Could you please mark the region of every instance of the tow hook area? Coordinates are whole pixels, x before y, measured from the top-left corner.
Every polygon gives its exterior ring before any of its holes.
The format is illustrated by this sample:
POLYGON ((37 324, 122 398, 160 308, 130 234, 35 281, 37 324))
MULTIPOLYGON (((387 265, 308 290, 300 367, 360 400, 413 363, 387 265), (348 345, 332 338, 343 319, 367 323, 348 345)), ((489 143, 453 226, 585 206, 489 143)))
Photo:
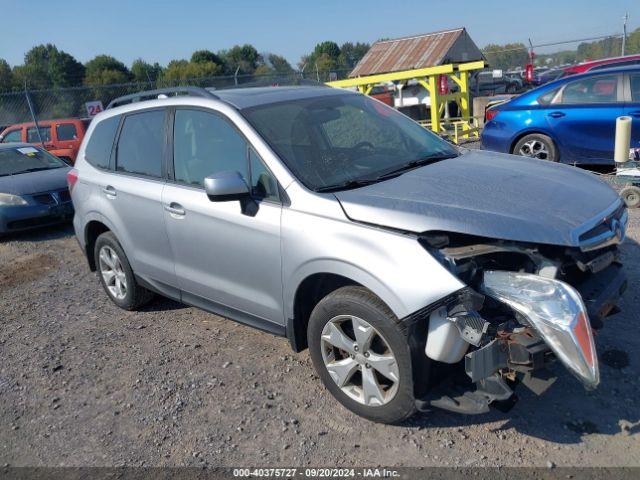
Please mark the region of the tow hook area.
POLYGON ((435 407, 458 413, 469 414, 479 414, 489 412, 490 405, 502 411, 508 411, 516 404, 517 398, 512 389, 521 383, 539 396, 552 385, 556 378, 549 375, 545 367, 554 356, 543 340, 529 327, 519 327, 510 331, 498 331, 494 339, 466 355, 464 361, 464 370, 466 374, 466 381, 453 385, 442 385, 427 398, 415 401, 417 408, 423 412, 435 407))

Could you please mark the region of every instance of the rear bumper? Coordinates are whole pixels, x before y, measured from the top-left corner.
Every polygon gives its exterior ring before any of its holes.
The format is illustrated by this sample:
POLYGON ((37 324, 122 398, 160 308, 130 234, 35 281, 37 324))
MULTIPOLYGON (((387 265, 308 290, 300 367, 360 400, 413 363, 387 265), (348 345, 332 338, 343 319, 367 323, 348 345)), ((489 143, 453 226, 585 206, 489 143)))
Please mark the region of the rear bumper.
POLYGON ((73 206, 71 202, 60 203, 62 204, 50 205, 36 205, 4 206, 0 207, 0 233, 6 233, 17 232, 68 221, 73 217, 73 206))
POLYGON ((510 153, 512 133, 505 128, 504 124, 495 120, 491 120, 485 124, 484 128, 481 135, 481 149, 505 153, 510 153))

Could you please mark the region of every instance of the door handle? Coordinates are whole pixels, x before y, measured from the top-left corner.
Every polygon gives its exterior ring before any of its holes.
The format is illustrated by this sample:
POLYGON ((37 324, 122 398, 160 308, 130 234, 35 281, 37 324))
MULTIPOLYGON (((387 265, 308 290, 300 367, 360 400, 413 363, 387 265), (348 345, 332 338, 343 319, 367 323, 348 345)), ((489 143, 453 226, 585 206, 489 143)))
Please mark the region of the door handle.
POLYGON ((562 112, 552 112, 547 116, 554 118, 560 118, 565 116, 566 114, 562 112))
POLYGON ((186 213, 183 207, 179 204, 175 202, 171 202, 169 205, 165 205, 163 208, 173 216, 181 217, 185 216, 186 213))
POLYGON ((108 185, 102 189, 102 192, 108 197, 112 197, 110 198, 116 197, 117 193, 114 187, 110 185, 108 185))

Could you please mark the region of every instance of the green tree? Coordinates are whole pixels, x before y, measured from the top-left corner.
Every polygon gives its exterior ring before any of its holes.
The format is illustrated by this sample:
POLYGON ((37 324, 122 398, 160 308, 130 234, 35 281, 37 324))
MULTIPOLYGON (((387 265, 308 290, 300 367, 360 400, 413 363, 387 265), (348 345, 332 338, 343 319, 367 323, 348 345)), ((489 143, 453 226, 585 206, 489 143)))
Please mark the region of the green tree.
POLYGON ((323 41, 325 42, 318 43, 315 47, 313 53, 317 57, 321 56, 324 54, 333 59, 337 59, 341 53, 340 48, 336 42, 330 41, 323 41))
POLYGON ((172 60, 167 66, 163 74, 163 81, 170 83, 177 83, 188 80, 201 79, 220 75, 224 73, 222 66, 210 61, 196 62, 184 60, 172 60))
POLYGON ((311 53, 302 57, 299 63, 299 68, 304 68, 306 72, 312 72, 317 69, 318 73, 326 73, 330 71, 345 71, 352 70, 355 66, 369 50, 370 45, 366 43, 356 42, 358 43, 346 42, 339 46, 336 42, 330 41, 324 41, 316 45, 311 53))
POLYGON ((148 63, 143 60, 139 58, 135 60, 132 64, 131 69, 131 74, 133 78, 136 82, 156 82, 162 75, 163 68, 157 63, 152 64, 148 63))
POLYGON ((493 68, 507 70, 519 67, 523 67, 529 62, 528 49, 523 43, 510 43, 505 45, 489 44, 482 50, 489 64, 493 68))
POLYGON ((131 81, 132 77, 131 73, 125 65, 111 56, 105 55, 99 55, 85 64, 85 79, 84 83, 91 86, 124 83, 131 81))
POLYGON ((289 73, 293 72, 293 69, 289 62, 282 56, 271 53, 266 55, 267 62, 275 72, 280 73, 289 73))
POLYGON ((219 54, 222 58, 227 68, 227 73, 234 74, 237 68, 240 74, 252 74, 260 64, 264 63, 262 57, 255 48, 249 44, 241 45, 237 45, 228 50, 219 51, 219 54))
POLYGON ((211 51, 207 50, 196 50, 192 55, 190 61, 194 63, 205 63, 209 62, 214 63, 221 66, 224 66, 224 60, 217 54, 211 51))
POLYGON ((84 66, 71 55, 58 49, 52 44, 35 46, 26 53, 24 59, 24 64, 14 68, 13 77, 14 85, 21 89, 25 82, 31 88, 60 88, 81 85, 84 77, 84 66))
POLYGON ((363 43, 359 42, 355 43, 350 42, 346 42, 340 47, 339 62, 341 67, 349 70, 353 69, 356 65, 364 56, 368 51, 371 46, 367 43, 363 43))
POLYGON ((0 58, 0 92, 5 92, 11 90, 13 85, 12 82, 13 81, 11 68, 6 60, 0 58))
POLYGON ((626 54, 636 54, 640 53, 640 27, 629 34, 627 39, 626 46, 626 54))

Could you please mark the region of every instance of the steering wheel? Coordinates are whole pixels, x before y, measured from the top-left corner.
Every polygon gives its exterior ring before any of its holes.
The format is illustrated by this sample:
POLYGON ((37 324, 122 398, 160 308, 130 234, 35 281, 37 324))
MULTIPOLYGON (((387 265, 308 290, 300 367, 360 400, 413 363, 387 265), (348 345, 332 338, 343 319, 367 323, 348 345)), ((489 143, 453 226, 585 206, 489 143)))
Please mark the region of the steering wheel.
POLYGON ((354 149, 358 149, 367 148, 374 151, 375 147, 371 142, 367 141, 362 141, 351 147, 354 149))

